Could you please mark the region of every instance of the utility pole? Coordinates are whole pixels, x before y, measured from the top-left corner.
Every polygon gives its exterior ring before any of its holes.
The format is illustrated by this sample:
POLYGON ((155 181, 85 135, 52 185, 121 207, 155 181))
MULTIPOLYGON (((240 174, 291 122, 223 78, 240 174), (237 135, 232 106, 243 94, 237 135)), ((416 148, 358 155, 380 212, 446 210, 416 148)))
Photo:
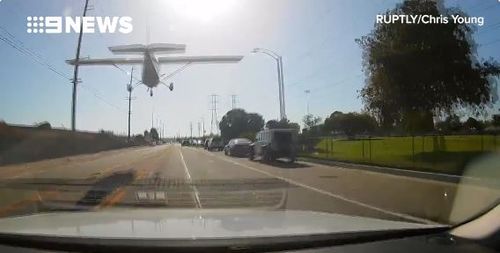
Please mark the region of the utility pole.
POLYGON ((130 81, 127 87, 127 90, 129 94, 128 99, 128 135, 127 133, 128 139, 127 137, 128 142, 130 142, 131 128, 131 106, 132 94, 133 86, 132 88, 133 72, 133 67, 132 67, 130 75, 130 81))
POLYGON ((205 128, 205 124, 204 117, 201 118, 202 122, 202 132, 204 138, 206 133, 205 128))
POLYGON ((198 121, 198 136, 201 137, 201 122, 198 121))
MULTIPOLYGON (((76 55, 75 59, 74 74, 72 82, 73 83, 72 96, 72 111, 71 123, 72 131, 76 131, 76 110, 77 88, 77 84, 80 82, 78 78, 78 74, 79 62, 81 45, 83 34, 83 22, 80 23, 80 28, 77 47, 76 55)), ((86 16, 89 0, 85 0, 85 4, 82 17, 86 16)))
POLYGON ((151 116, 151 128, 155 127, 154 126, 154 114, 152 111, 151 116))
POLYGON ((162 121, 161 127, 162 131, 161 129, 162 134, 162 138, 163 138, 167 137, 165 135, 165 123, 162 121))
POLYGON ((216 134, 218 131, 218 124, 217 113, 218 95, 214 94, 213 94, 210 96, 211 100, 211 109, 210 107, 211 113, 211 126, 210 131, 212 135, 213 133, 214 127, 215 125, 216 134))
POLYGON ((193 132, 192 134, 193 130, 193 125, 191 121, 190 124, 190 137, 192 141, 193 137, 193 132))

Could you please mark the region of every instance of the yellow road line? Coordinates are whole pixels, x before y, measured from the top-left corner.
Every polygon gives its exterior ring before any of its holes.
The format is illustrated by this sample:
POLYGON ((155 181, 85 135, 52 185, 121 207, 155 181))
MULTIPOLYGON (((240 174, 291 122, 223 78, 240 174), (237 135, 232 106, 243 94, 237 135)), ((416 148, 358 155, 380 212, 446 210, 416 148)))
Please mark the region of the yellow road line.
POLYGON ((95 209, 100 209, 109 207, 113 206, 122 201, 124 197, 126 192, 124 188, 123 187, 119 187, 112 193, 105 198, 95 209))
MULTIPOLYGON (((119 187, 109 195, 95 208, 96 210, 113 206, 117 204, 123 200, 126 194, 126 190, 125 187, 119 187)), ((155 168, 156 167, 151 167, 149 168, 144 168, 138 169, 134 175, 134 181, 141 179, 147 178, 155 168)), ((170 148, 167 147, 166 152, 166 153, 170 153, 170 148)))
POLYGON ((34 193, 29 197, 25 199, 20 200, 5 206, 1 207, 0 208, 0 217, 4 217, 14 213, 19 210, 37 202, 39 202, 43 201, 42 198, 48 198, 57 196, 59 193, 54 191, 50 191, 48 192, 43 192, 39 193, 39 192, 34 193))

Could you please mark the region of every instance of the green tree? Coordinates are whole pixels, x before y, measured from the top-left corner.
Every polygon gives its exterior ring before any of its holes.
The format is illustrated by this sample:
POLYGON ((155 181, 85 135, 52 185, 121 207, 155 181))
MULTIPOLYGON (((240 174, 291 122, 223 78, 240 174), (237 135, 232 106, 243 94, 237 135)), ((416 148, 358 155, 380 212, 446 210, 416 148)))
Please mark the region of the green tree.
POLYGON ((300 125, 297 123, 291 122, 287 119, 283 119, 279 121, 277 120, 268 120, 270 121, 266 122, 265 127, 268 129, 278 129, 280 128, 285 129, 289 129, 289 128, 293 129, 300 130, 300 125))
POLYGON ((150 131, 151 138, 154 140, 159 140, 159 136, 158 132, 156 128, 151 128, 150 131))
POLYGON ((263 118, 260 114, 254 113, 248 113, 247 116, 247 131, 255 133, 259 131, 263 128, 265 122, 263 118))
POLYGON ((459 117, 455 114, 450 114, 452 115, 447 116, 445 120, 436 124, 437 129, 440 131, 447 133, 460 131, 461 130, 463 126, 461 122, 459 117))
POLYGON ((373 132, 377 127, 377 123, 375 118, 366 113, 358 113, 354 112, 344 113, 336 111, 331 114, 329 118, 325 119, 324 128, 328 131, 333 132, 342 133, 350 137, 353 137, 358 134, 368 134, 373 132))
POLYGON ((492 116, 492 122, 493 126, 498 127, 500 127, 500 114, 496 114, 492 116))
MULTIPOLYGON (((448 113, 459 107, 466 107, 479 112, 490 103, 491 83, 490 75, 500 75, 500 68, 497 62, 489 61, 476 61, 475 43, 471 40, 473 31, 472 25, 455 23, 451 21, 446 24, 403 24, 396 22, 389 24, 375 24, 374 30, 369 34, 357 40, 363 50, 363 58, 364 70, 367 76, 367 83, 360 93, 367 109, 375 114, 384 128, 390 129, 398 125, 410 131, 428 131, 433 124, 433 116, 442 113, 448 113)), ((452 14, 466 15, 457 8, 444 8, 443 2, 439 0, 405 0, 393 9, 387 11, 385 15, 397 15, 426 14, 446 17, 450 20, 452 14)))
POLYGON ((270 120, 266 122, 265 127, 268 129, 275 129, 280 128, 279 126, 279 122, 276 120, 270 120))
POLYGON ((342 128, 340 126, 342 118, 344 115, 344 113, 339 111, 334 111, 329 117, 325 119, 324 123, 324 127, 326 131, 333 132, 341 132, 342 130, 342 128))
POLYGON ((321 117, 318 117, 311 114, 308 114, 303 117, 303 122, 306 128, 310 129, 318 125, 321 121, 322 120, 321 117))
POLYGON ((464 128, 465 126, 466 130, 473 131, 482 131, 484 128, 484 123, 475 119, 476 118, 469 117, 464 123, 464 128))
POLYGON ((223 117, 219 125, 220 130, 222 139, 226 142, 233 138, 240 137, 250 137, 256 133, 257 131, 261 130, 264 125, 264 120, 261 115, 254 113, 248 113, 241 109, 234 109, 227 112, 223 117))

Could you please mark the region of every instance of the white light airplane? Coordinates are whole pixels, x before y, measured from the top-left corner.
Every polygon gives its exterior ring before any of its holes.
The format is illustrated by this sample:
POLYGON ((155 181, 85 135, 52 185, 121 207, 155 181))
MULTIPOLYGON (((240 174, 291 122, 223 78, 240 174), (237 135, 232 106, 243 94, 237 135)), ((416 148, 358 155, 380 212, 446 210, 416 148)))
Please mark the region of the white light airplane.
MULTIPOLYGON (((161 79, 160 68, 160 64, 181 64, 204 63, 238 63, 244 56, 182 56, 156 57, 156 54, 169 54, 184 53, 186 46, 183 44, 157 43, 147 45, 137 44, 109 47, 110 51, 115 54, 130 55, 143 55, 143 57, 123 58, 84 59, 79 59, 78 62, 74 59, 65 61, 69 64, 74 65, 113 65, 113 66, 125 64, 130 65, 134 65, 138 64, 143 66, 142 71, 142 80, 141 82, 149 88, 151 96, 153 95, 152 89, 161 83, 164 84, 161 79)), ((173 90, 173 82, 166 86, 171 90, 173 90)))

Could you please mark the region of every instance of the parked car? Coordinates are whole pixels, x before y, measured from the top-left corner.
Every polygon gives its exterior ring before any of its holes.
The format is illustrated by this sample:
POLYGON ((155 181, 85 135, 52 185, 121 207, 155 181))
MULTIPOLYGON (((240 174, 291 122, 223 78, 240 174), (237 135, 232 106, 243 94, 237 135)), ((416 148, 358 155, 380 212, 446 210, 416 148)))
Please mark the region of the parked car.
POLYGON ((224 154, 230 156, 238 156, 243 157, 248 155, 249 149, 251 142, 249 139, 243 138, 234 138, 236 139, 231 139, 228 143, 224 148, 224 154))
POLYGON ((265 161, 271 161, 275 160, 279 158, 287 158, 290 162, 294 162, 296 158, 296 148, 297 130, 293 129, 266 129, 257 133, 256 137, 256 141, 250 145, 249 152, 249 159, 253 160, 258 157, 265 161))
POLYGON ((224 145, 222 139, 219 137, 212 137, 214 138, 210 138, 208 143, 207 150, 212 151, 212 150, 221 151, 224 149, 224 145))
POLYGON ((190 144, 189 140, 183 140, 181 144, 181 146, 189 146, 190 144))

